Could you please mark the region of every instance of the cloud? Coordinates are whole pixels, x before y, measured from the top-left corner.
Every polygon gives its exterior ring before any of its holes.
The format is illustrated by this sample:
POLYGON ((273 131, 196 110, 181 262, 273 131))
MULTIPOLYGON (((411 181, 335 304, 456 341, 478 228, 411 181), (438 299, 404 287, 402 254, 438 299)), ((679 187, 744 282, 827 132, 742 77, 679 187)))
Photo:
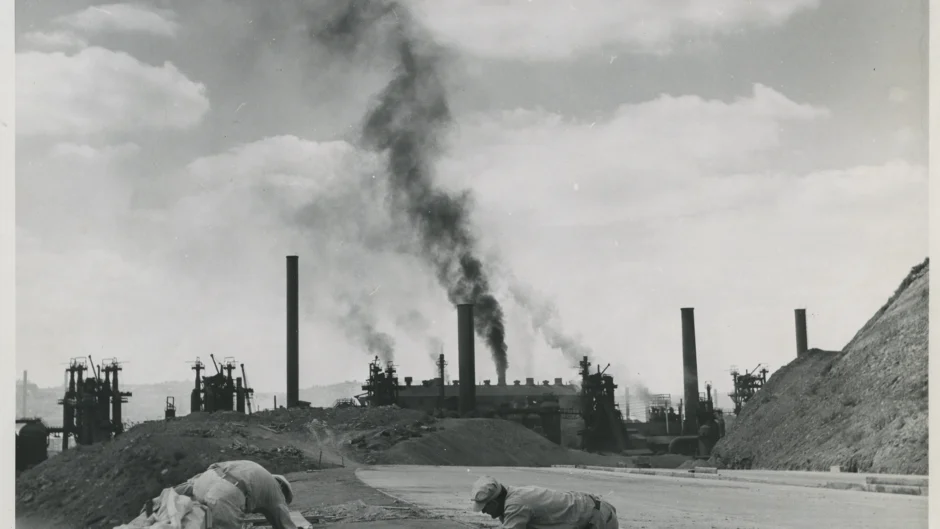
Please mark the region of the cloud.
POLYGON ((90 145, 65 142, 53 145, 50 154, 54 157, 76 157, 88 161, 95 161, 106 164, 118 159, 132 156, 140 151, 139 146, 133 143, 128 143, 117 145, 109 145, 102 147, 94 147, 90 145))
MULTIPOLYGON (((300 255, 302 300, 304 325, 328 326, 333 330, 332 341, 325 341, 319 329, 309 346, 322 349, 327 342, 332 354, 347 355, 337 370, 349 367, 358 375, 370 358, 357 334, 347 335, 336 320, 349 317, 349 300, 355 300, 359 321, 374 324, 396 348, 396 360, 427 368, 425 336, 412 336, 390 324, 406 311, 418 309, 427 314, 448 310, 446 300, 434 283, 431 273, 422 274, 422 265, 405 250, 410 244, 410 231, 391 217, 384 205, 384 177, 375 158, 342 141, 316 142, 292 136, 273 136, 192 161, 175 180, 179 198, 153 224, 153 246, 172 245, 174 253, 164 266, 186 277, 198 279, 210 300, 203 301, 225 315, 225 299, 252 299, 256 303, 278 307, 283 304, 283 255, 300 255)), ((260 324, 282 329, 283 316, 278 312, 259 317, 260 324)), ((437 333, 441 322, 430 321, 428 332, 437 333)))
MULTIPOLYGON (((388 234, 388 222, 382 223, 381 205, 360 194, 362 179, 355 170, 362 167, 348 144, 311 142, 294 137, 268 138, 194 161, 181 170, 160 175, 155 182, 134 178, 136 146, 60 143, 18 170, 17 199, 22 203, 17 220, 19 302, 18 345, 24 367, 36 371, 74 355, 75 346, 96 355, 115 355, 133 363, 126 374, 127 380, 145 380, 151 372, 170 379, 188 376, 184 362, 208 351, 225 351, 245 361, 257 387, 276 387, 284 377, 280 367, 261 361, 273 351, 283 351, 283 255, 301 255, 302 315, 302 350, 346 355, 363 361, 330 362, 327 355, 312 383, 359 376, 370 357, 347 339, 332 320, 343 307, 333 301, 335 290, 359 293, 356 288, 382 286, 375 297, 391 305, 408 292, 422 292, 420 283, 394 280, 410 267, 391 256, 373 256, 345 232, 359 222, 388 234), (298 214, 313 203, 334 215, 334 222, 306 224, 298 214), (155 186, 164 197, 156 206, 142 208, 135 202, 155 186), (57 321, 55 333, 49 333, 47 316, 57 321)), ((423 342, 417 355, 423 368, 426 362, 423 342)))
MULTIPOLYGON (((725 101, 667 94, 643 103, 622 106, 610 118, 588 123, 537 110, 520 110, 465 119, 452 139, 450 157, 438 169, 452 188, 473 187, 482 237, 500 249, 502 267, 554 300, 565 329, 584 336, 600 363, 622 364, 617 377, 644 382, 655 392, 681 391, 681 334, 677 331, 680 306, 698 307, 701 378, 727 386, 727 366, 764 363, 780 366, 792 359, 792 308, 806 305, 816 313, 812 342, 821 347, 840 348, 881 304, 906 270, 926 253, 926 168, 900 160, 877 165, 792 172, 779 170, 790 154, 788 138, 830 116, 828 109, 793 100, 768 87, 756 84, 747 96, 725 101)), ((562 356, 540 341, 533 348, 536 378, 555 377, 551 366, 562 365, 562 356)), ((508 337, 524 332, 518 320, 511 320, 508 337)))
POLYGON ((197 125, 210 108, 205 86, 190 79, 169 62, 158 67, 145 64, 125 53, 91 46, 75 54, 27 52, 17 53, 17 134, 22 135, 76 135, 148 129, 185 129, 197 125))
POLYGON ((123 175, 140 149, 136 144, 130 143, 98 146, 63 142, 30 157, 30 162, 18 164, 16 193, 18 203, 25 205, 17 210, 17 226, 48 244, 53 244, 60 249, 93 246, 101 237, 106 239, 117 231, 132 207, 132 189, 123 175))
POLYGON ((69 31, 52 31, 48 32, 40 31, 25 33, 22 38, 22 46, 37 51, 71 51, 85 48, 88 44, 86 40, 69 31))
POLYGON ((175 37, 180 25, 174 20, 175 16, 173 11, 162 9, 152 9, 142 5, 129 3, 117 3, 92 6, 85 9, 56 19, 57 24, 90 34, 107 33, 120 33, 124 32, 145 33, 163 37, 175 37))
POLYGON ((317 195, 334 184, 342 184, 341 179, 350 179, 349 172, 360 170, 358 165, 367 159, 356 152, 351 144, 341 141, 314 142, 294 136, 285 135, 266 138, 234 147, 223 153, 201 157, 187 165, 188 174, 202 187, 235 186, 283 186, 297 190, 291 194, 300 200, 317 195), (317 178, 310 178, 311 174, 315 174, 317 178))
POLYGON ((707 100, 697 96, 662 96, 647 102, 621 106, 607 121, 590 123, 574 121, 543 111, 516 110, 495 116, 480 116, 462 126, 456 138, 453 157, 443 165, 442 174, 449 175, 457 186, 473 185, 481 203, 495 215, 539 215, 539 221, 554 225, 608 222, 659 214, 666 205, 673 207, 669 211, 688 211, 701 207, 722 207, 705 191, 697 197, 682 191, 691 187, 702 187, 702 179, 764 168, 769 157, 780 145, 784 125, 806 123, 829 116, 826 109, 795 102, 771 88, 757 84, 750 95, 731 101, 707 100))
MULTIPOLYGON (((541 221, 568 207, 590 208, 545 202, 539 216, 528 219, 503 218, 487 222, 499 236, 508 268, 555 298, 564 327, 582 333, 602 364, 624 365, 616 374, 623 385, 640 380, 656 392, 681 393, 681 338, 678 307, 696 307, 700 378, 728 387, 727 366, 763 363, 778 367, 793 359, 792 308, 808 307, 812 315, 810 333, 813 346, 835 349, 842 347, 894 290, 899 277, 927 254, 927 168, 901 161, 878 165, 796 174, 742 174, 720 179, 708 178, 671 191, 673 205, 659 205, 659 215, 589 226, 547 226, 541 221), (696 210, 685 207, 690 203, 703 205, 696 210), (708 201, 725 207, 707 207, 708 201)), ((562 356, 540 342, 533 353, 541 366, 561 366, 562 356)), ((521 331, 509 327, 510 337, 521 331)))
POLYGON ((701 2, 686 1, 665 3, 653 0, 623 2, 618 0, 584 0, 576 2, 557 0, 537 0, 510 2, 459 0, 440 2, 436 0, 419 0, 416 8, 428 25, 445 42, 477 56, 522 60, 563 59, 608 48, 641 53, 665 53, 689 39, 705 39, 754 27, 781 25, 796 14, 817 7, 819 0, 781 0, 773 2, 743 2, 732 0, 701 2))

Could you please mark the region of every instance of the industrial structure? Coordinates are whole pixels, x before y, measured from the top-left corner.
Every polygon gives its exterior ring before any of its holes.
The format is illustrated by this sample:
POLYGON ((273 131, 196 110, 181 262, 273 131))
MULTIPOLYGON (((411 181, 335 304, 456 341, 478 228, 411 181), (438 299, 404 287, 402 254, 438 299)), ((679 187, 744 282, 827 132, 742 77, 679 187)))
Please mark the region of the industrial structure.
MULTIPOLYGON (((508 386, 502 378, 495 385, 485 379, 482 385, 477 385, 475 379, 475 349, 473 329, 473 304, 460 304, 458 308, 458 350, 459 378, 449 385, 445 383, 445 356, 440 354, 437 361, 438 377, 413 385, 413 377, 404 377, 404 385, 400 384, 395 366, 389 361, 383 369, 378 356, 369 365, 369 376, 362 388, 366 392, 355 397, 353 402, 367 406, 397 405, 404 408, 421 410, 438 415, 499 417, 518 422, 539 433, 555 443, 561 444, 561 418, 568 408, 567 414, 576 414, 581 401, 577 389, 563 383, 561 378, 556 378, 554 385, 545 380, 538 386, 533 378, 527 378, 525 386, 518 380, 508 386)), ((354 403, 344 400, 336 403, 346 406, 354 403)))
POLYGON ((166 400, 165 411, 165 419, 175 418, 176 414, 175 397, 171 396, 167 396, 166 400))
POLYGON ((643 445, 655 454, 668 453, 670 442, 681 434, 682 426, 682 412, 681 398, 678 408, 673 405, 671 395, 667 394, 652 395, 646 406, 646 421, 626 421, 627 432, 633 445, 643 445))
POLYGON ((591 452, 620 452, 630 447, 628 434, 619 408, 615 401, 615 392, 617 387, 612 376, 605 373, 610 364, 602 371, 598 365, 596 373, 591 373, 589 359, 585 355, 580 363, 580 374, 582 378, 582 385, 580 393, 580 416, 584 423, 583 429, 578 432, 581 438, 581 449, 591 452))
MULTIPOLYGON (((752 370, 742 373, 735 368, 730 369, 733 381, 733 392, 729 394, 734 404, 733 413, 739 416, 745 404, 767 383, 768 369, 759 365, 752 370)), ((798 358, 806 354, 809 350, 808 344, 806 310, 805 308, 794 309, 796 353, 798 358)))
POLYGON ((561 378, 556 378, 553 385, 546 380, 537 385, 533 378, 527 378, 524 385, 517 379, 511 386, 504 383, 491 384, 491 380, 484 380, 480 386, 475 382, 475 349, 473 329, 473 304, 460 304, 458 308, 458 357, 460 378, 449 385, 444 383, 446 362, 444 354, 440 354, 436 363, 438 374, 436 378, 415 384, 413 377, 403 377, 404 385, 400 383, 395 366, 389 361, 383 369, 378 356, 369 365, 369 373, 366 383, 361 387, 366 392, 355 397, 361 405, 374 406, 397 405, 404 408, 419 409, 432 413, 448 413, 465 416, 491 416, 516 410, 540 408, 543 402, 553 402, 545 408, 562 408, 577 409, 580 404, 578 389, 563 383, 561 378))
POLYGON ((299 407, 309 407, 311 403, 299 400, 299 256, 286 256, 286 263, 286 398, 286 407, 290 408, 299 407))
POLYGON ((796 345, 798 357, 804 355, 808 350, 807 324, 806 319, 806 309, 795 309, 796 345))
MULTIPOLYGON (((236 411, 240 413, 251 412, 251 401, 254 390, 248 387, 244 364, 240 364, 242 377, 232 377, 237 365, 233 357, 224 358, 221 367, 215 360, 214 355, 210 354, 216 373, 209 376, 202 375, 205 366, 198 357, 191 368, 196 372, 194 388, 191 392, 190 413, 201 412, 236 411)), ((175 417, 175 404, 172 411, 175 417)))
MULTIPOLYGON (((481 416, 491 415, 504 408, 517 409, 530 407, 546 401, 556 402, 560 408, 577 411, 580 401, 578 389, 574 386, 564 383, 561 378, 555 378, 553 383, 545 379, 537 384, 534 378, 528 378, 524 381, 516 380, 510 385, 493 384, 490 380, 485 380, 474 388, 476 408, 474 413, 481 416)), ((398 386, 397 404, 403 408, 420 409, 432 413, 440 411, 447 413, 459 413, 459 381, 453 381, 449 384, 443 384, 440 376, 414 385, 412 377, 404 377, 405 384, 398 386)))
POLYGON ((672 440, 669 446, 669 452, 702 457, 708 457, 713 447, 724 433, 724 422, 721 410, 715 408, 710 384, 706 384, 706 392, 702 393, 699 390, 694 312, 694 308, 681 308, 683 355, 684 389, 684 415, 681 420, 682 435, 672 440))
POLYGON ((458 326, 458 370, 459 380, 458 385, 459 393, 458 408, 460 415, 466 416, 476 411, 475 347, 473 305, 465 303, 457 306, 458 326))
POLYGON ((63 408, 63 425, 59 428, 48 428, 49 433, 62 435, 62 450, 68 450, 69 437, 74 437, 77 444, 86 445, 108 440, 124 432, 122 406, 132 394, 120 390, 119 373, 123 369, 117 359, 109 359, 102 365, 96 367, 89 355, 87 366, 84 358, 72 358, 66 371, 68 375, 68 384, 64 397, 58 401, 63 408))
MULTIPOLYGON (((367 393, 356 396, 362 403, 369 406, 380 406, 397 405, 399 396, 399 382, 396 373, 396 369, 392 362, 388 362, 385 369, 382 369, 379 358, 375 357, 374 361, 369 364, 369 374, 366 384, 361 387, 367 393)), ((411 377, 406 377, 406 382, 410 385, 411 381, 411 377)))
POLYGON ((16 436, 15 453, 15 471, 24 471, 48 459, 49 429, 41 419, 35 418, 20 418, 15 421, 16 436))
POLYGON ((724 412, 716 407, 711 384, 706 382, 704 392, 699 391, 694 315, 694 308, 681 308, 683 355, 683 397, 675 408, 669 395, 654 395, 648 404, 646 421, 628 421, 627 430, 637 447, 644 443, 652 453, 671 453, 702 457, 709 456, 713 447, 724 434, 724 412))
MULTIPOLYGON (((723 411, 716 408, 710 384, 706 384, 706 392, 699 391, 694 312, 692 308, 681 308, 683 375, 683 397, 675 408, 668 396, 661 395, 649 404, 646 422, 625 420, 616 402, 614 378, 599 368, 592 374, 587 356, 580 363, 581 387, 577 388, 556 378, 554 384, 544 381, 539 386, 529 377, 524 385, 518 380, 509 386, 501 375, 494 386, 488 379, 478 386, 475 372, 474 305, 460 302, 457 306, 458 344, 458 380, 446 383, 444 354, 437 361, 438 377, 415 384, 410 376, 399 382, 396 368, 390 361, 383 367, 377 356, 369 365, 369 376, 362 388, 365 392, 351 399, 343 399, 337 404, 375 406, 396 405, 443 415, 504 417, 519 421, 560 442, 561 417, 571 415, 579 417, 584 423, 579 433, 583 450, 618 452, 645 444, 652 449, 707 457, 724 432, 723 411)), ((310 406, 299 400, 298 385, 299 359, 299 277, 297 256, 287 256, 286 343, 287 407, 310 406)), ((805 311, 797 310, 797 347, 800 354, 806 350, 805 311)), ((221 372, 216 375, 219 387, 231 387, 230 369, 227 379, 221 372)))
POLYGON ((741 373, 736 369, 732 368, 731 372, 734 390, 729 395, 734 405, 733 412, 735 415, 739 415, 743 407, 765 384, 768 370, 759 365, 752 370, 741 373))

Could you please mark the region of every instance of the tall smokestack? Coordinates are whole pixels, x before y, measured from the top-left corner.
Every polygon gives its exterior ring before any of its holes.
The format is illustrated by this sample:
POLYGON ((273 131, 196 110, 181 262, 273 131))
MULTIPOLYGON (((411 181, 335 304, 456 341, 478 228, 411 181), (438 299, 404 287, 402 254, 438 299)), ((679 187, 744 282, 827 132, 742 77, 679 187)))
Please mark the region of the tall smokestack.
POLYGON ((681 308, 682 324, 683 359, 684 377, 684 395, 685 413, 684 430, 683 435, 696 435, 698 430, 697 419, 697 414, 699 399, 695 329, 693 308, 681 308))
POLYGON ((795 309, 796 338, 797 352, 798 357, 806 353, 808 349, 806 313, 806 309, 795 309))
POLYGON ((458 314, 458 345, 459 379, 459 409, 460 415, 475 410, 475 356, 473 304, 459 304, 457 308, 458 314))
POLYGON ((287 334, 286 338, 287 366, 287 408, 297 406, 299 398, 299 301, 298 256, 287 256, 287 307, 287 334))

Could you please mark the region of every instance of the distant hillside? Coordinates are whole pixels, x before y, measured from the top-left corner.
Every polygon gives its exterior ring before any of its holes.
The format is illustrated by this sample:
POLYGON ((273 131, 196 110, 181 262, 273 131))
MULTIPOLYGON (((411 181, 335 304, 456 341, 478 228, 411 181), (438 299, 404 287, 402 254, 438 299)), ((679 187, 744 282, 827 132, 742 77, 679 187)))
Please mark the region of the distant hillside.
MULTIPOLYGON (((178 417, 190 412, 190 393, 193 388, 193 382, 188 380, 124 386, 123 390, 133 392, 123 411, 125 421, 133 423, 163 418, 167 396, 175 397, 178 417)), ((27 381, 27 417, 41 417, 47 424, 58 426, 62 424, 62 407, 56 403, 63 395, 63 387, 41 388, 27 381)), ((348 381, 331 385, 306 388, 300 390, 300 399, 310 402, 313 407, 329 407, 338 399, 362 393, 361 382, 348 381)), ((274 397, 281 406, 286 402, 286 393, 255 393, 255 409, 270 409, 274 407, 274 397)), ((17 385, 15 414, 20 417, 22 408, 22 380, 17 385)))
POLYGON ((735 425, 715 448, 713 462, 723 465, 771 469, 824 470, 839 464, 848 471, 926 475, 928 470, 928 337, 929 259, 912 270, 891 298, 862 328, 841 352, 814 350, 777 371, 744 408, 735 425))

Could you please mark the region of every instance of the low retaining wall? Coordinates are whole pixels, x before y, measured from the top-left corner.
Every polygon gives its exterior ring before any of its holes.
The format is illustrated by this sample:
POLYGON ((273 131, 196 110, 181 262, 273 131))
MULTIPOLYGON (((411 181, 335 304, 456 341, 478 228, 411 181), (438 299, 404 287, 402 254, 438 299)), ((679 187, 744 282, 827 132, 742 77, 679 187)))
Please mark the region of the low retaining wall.
POLYGON ((683 471, 639 468, 606 467, 589 465, 552 465, 553 468, 570 468, 583 470, 619 473, 699 479, 707 479, 765 484, 798 486, 814 488, 826 488, 838 490, 849 490, 869 492, 915 495, 928 495, 928 478, 915 476, 907 477, 880 477, 872 476, 866 477, 864 483, 857 483, 820 480, 814 483, 787 481, 783 479, 778 480, 755 477, 746 477, 738 475, 722 475, 716 468, 700 467, 683 471))

